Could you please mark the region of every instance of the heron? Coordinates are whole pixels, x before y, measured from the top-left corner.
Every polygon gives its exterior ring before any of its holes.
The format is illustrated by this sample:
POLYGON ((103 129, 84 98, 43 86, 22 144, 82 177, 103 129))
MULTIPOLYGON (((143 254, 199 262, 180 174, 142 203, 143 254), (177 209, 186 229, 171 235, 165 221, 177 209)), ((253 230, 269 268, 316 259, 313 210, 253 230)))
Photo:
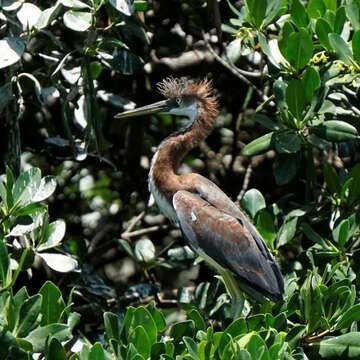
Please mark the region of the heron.
POLYGON ((223 281, 232 301, 232 314, 240 315, 244 305, 244 292, 258 302, 262 302, 267 298, 275 302, 281 302, 284 290, 283 278, 279 267, 261 236, 244 212, 213 182, 197 173, 178 174, 178 169, 185 155, 206 138, 213 130, 219 111, 219 105, 214 93, 211 80, 192 81, 183 78, 179 79, 170 77, 165 79, 158 84, 158 91, 167 99, 155 103, 117 114, 115 119, 160 113, 165 113, 186 118, 186 126, 170 135, 159 145, 152 159, 148 179, 149 189, 162 213, 180 228, 187 245, 217 271, 223 281))

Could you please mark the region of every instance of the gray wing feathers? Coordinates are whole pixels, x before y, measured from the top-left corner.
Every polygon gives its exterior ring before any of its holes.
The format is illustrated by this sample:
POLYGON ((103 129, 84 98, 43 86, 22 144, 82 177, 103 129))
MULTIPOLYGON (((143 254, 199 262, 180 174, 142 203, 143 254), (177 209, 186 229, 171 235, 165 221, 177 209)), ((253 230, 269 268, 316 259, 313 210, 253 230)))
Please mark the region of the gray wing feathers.
POLYGON ((281 274, 269 251, 254 227, 245 221, 241 212, 224 193, 217 191, 217 187, 209 181, 214 188, 212 194, 206 200, 197 195, 184 191, 178 191, 173 198, 173 204, 182 230, 191 247, 195 249, 199 248, 223 267, 228 268, 249 284, 260 290, 266 296, 275 300, 280 300, 283 290, 283 283, 281 274), (231 204, 226 203, 225 212, 219 202, 224 200, 222 193, 231 204))

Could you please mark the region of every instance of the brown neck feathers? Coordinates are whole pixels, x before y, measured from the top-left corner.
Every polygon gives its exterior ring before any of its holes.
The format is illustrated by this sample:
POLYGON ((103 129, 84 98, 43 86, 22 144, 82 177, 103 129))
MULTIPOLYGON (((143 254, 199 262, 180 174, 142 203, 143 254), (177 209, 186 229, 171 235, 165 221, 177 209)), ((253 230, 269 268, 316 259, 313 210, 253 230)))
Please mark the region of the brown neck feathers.
MULTIPOLYGON (((213 129, 218 112, 218 105, 216 99, 212 96, 210 96, 208 88, 205 96, 199 97, 199 110, 198 118, 194 120, 193 124, 183 132, 181 131, 171 135, 161 143, 153 159, 149 176, 154 185, 163 193, 170 196, 180 189, 179 178, 176 172, 185 155, 193 148, 206 138, 210 134, 213 129)), ((210 83, 206 83, 206 87, 210 87, 210 83)))

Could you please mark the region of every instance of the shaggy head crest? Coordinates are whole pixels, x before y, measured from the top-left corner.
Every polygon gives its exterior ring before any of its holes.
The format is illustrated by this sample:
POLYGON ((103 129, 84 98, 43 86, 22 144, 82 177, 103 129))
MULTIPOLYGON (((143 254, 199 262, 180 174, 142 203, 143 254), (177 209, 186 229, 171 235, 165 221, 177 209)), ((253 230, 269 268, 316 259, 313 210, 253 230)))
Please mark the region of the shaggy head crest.
POLYGON ((212 81, 206 79, 201 81, 197 81, 189 80, 183 77, 179 78, 168 77, 157 84, 158 90, 163 96, 167 98, 171 98, 178 97, 184 95, 193 95, 203 99, 210 97, 213 95, 212 81))

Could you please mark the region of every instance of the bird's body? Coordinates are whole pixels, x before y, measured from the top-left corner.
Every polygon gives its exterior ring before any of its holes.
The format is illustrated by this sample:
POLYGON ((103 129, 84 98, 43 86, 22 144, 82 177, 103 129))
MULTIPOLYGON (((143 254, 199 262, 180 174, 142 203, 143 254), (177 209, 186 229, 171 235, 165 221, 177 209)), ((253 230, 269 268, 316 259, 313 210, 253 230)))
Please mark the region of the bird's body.
POLYGON ((206 138, 213 129, 218 112, 218 104, 212 93, 211 83, 207 81, 191 83, 182 80, 166 79, 159 86, 160 92, 169 100, 121 114, 117 117, 135 116, 141 114, 146 110, 153 112, 161 110, 173 114, 185 116, 189 119, 189 124, 186 128, 171 135, 160 144, 152 160, 149 176, 149 188, 161 211, 174 223, 178 224, 189 246, 220 272, 225 280, 227 268, 236 275, 241 283, 241 287, 254 298, 260 300, 265 296, 275 301, 281 300, 283 291, 283 279, 278 267, 258 232, 247 217, 243 213, 219 187, 201 175, 192 173, 179 175, 177 170, 184 156, 195 146, 206 138))

